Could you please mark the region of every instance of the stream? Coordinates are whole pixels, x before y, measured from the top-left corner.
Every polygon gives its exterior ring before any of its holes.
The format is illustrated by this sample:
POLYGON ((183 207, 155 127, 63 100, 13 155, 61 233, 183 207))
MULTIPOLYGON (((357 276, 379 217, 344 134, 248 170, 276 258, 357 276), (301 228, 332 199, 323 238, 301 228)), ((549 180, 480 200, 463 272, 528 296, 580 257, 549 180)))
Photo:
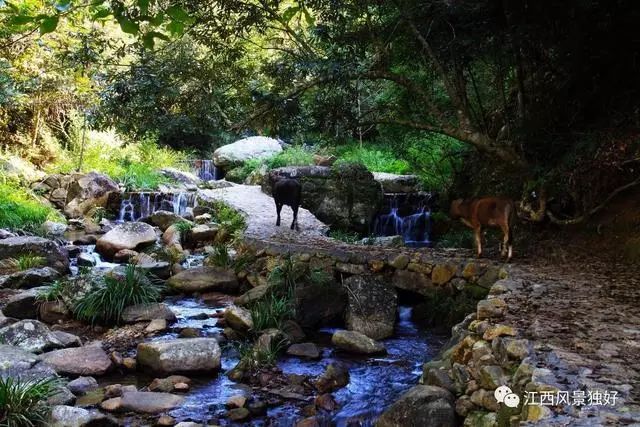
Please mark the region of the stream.
MULTIPOLYGON (((313 341, 322 351, 321 360, 310 360, 284 355, 278 359, 277 366, 285 374, 296 374, 314 378, 322 374, 330 362, 340 362, 348 368, 350 375, 349 385, 332 393, 339 407, 329 415, 318 413, 317 418, 322 425, 349 426, 372 426, 376 418, 402 394, 417 383, 422 372, 423 363, 433 358, 448 338, 420 327, 412 319, 412 307, 408 305, 399 305, 394 336, 383 341, 388 353, 381 357, 358 357, 338 351, 331 345, 331 336, 335 329, 327 328, 321 329, 307 341, 313 341)), ((198 330, 200 336, 219 338, 222 350, 222 369, 218 374, 211 376, 189 376, 193 381, 182 405, 168 413, 178 421, 190 421, 206 423, 212 420, 221 425, 232 425, 225 416, 226 409, 225 405, 230 397, 240 394, 248 396, 255 395, 256 391, 251 386, 232 382, 225 374, 237 364, 239 357, 233 346, 226 344, 215 315, 232 302, 232 298, 223 297, 205 301, 198 297, 168 296, 163 301, 178 317, 166 332, 145 339, 151 341, 176 339, 183 328, 192 328, 198 330)), ((302 418, 300 402, 284 399, 269 408, 266 416, 252 419, 247 425, 293 426, 302 418)), ((139 388, 147 387, 154 377, 144 373, 131 373, 126 375, 114 374, 100 379, 101 385, 116 384, 134 384, 139 388)), ((80 245, 80 253, 88 254, 95 262, 94 269, 110 269, 118 264, 104 262, 94 250, 95 245, 80 245)), ((185 269, 202 265, 203 255, 197 253, 190 256, 182 264, 185 269)), ((140 416, 128 414, 119 419, 126 425, 140 425, 140 416)), ((173 207, 178 211, 185 206, 185 198, 173 196, 172 201, 173 207)), ((72 275, 78 272, 77 259, 72 260, 72 275)), ((129 205, 131 198, 123 200, 123 205, 129 205)), ((87 400, 85 404, 91 406, 96 403, 87 400)), ((119 221, 128 219, 121 214, 119 221)))

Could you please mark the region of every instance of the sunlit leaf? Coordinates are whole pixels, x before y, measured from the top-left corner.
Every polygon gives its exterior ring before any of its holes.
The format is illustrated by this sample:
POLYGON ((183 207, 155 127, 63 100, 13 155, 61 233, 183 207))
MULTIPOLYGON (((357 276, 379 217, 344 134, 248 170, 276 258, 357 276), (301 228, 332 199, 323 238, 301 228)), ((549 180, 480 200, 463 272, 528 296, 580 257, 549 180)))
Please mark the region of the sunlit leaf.
POLYGON ((299 6, 292 6, 285 10, 282 17, 285 22, 289 22, 295 15, 295 14, 299 12, 300 8, 299 6))
POLYGON ((101 9, 99 9, 95 14, 94 12, 93 19, 96 20, 103 19, 107 17, 111 14, 111 11, 109 9, 103 8, 101 9))
POLYGON ((307 8, 302 8, 305 18, 306 21, 309 26, 314 26, 315 24, 315 19, 311 14, 307 8))
POLYGON ((44 18, 41 22, 39 28, 41 34, 44 34, 52 32, 56 30, 59 20, 59 16, 55 15, 56 16, 49 16, 44 18))
POLYGON ((118 16, 117 19, 123 32, 134 35, 138 33, 139 31, 139 25, 135 22, 126 17, 122 16, 118 16))
POLYGON ((32 22, 34 19, 34 17, 25 15, 18 15, 11 18, 11 24, 16 25, 23 25, 32 22))
POLYGON ((155 40, 154 42, 154 37, 149 32, 142 37, 142 42, 145 48, 151 50, 154 48, 155 40))
POLYGON ((179 21, 173 20, 167 26, 167 30, 173 35, 182 35, 184 31, 184 25, 183 23, 179 21))
POLYGON ((160 26, 164 21, 164 14, 161 12, 154 16, 149 18, 149 22, 154 25, 156 26, 160 26))
POLYGON ((140 12, 142 15, 146 15, 148 13, 149 3, 150 5, 150 0, 137 0, 137 3, 140 10, 140 12))
POLYGON ((188 21, 189 17, 188 13, 181 7, 176 5, 171 7, 166 10, 166 12, 172 19, 183 22, 188 21))

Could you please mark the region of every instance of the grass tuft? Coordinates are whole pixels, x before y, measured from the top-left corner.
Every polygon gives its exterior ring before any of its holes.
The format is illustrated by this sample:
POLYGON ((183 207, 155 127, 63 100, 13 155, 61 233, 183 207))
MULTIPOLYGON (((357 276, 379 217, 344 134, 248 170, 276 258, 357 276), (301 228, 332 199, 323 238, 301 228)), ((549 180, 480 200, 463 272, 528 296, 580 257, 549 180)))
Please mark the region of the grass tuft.
POLYGON ((10 427, 33 427, 46 424, 50 409, 46 401, 50 397, 58 393, 59 380, 55 378, 51 378, 32 381, 25 381, 10 377, 4 378, 0 377, 0 425, 10 427))
POLYGON ((113 275, 107 275, 96 278, 104 282, 101 286, 85 295, 82 299, 77 302, 73 310, 75 318, 92 323, 115 324, 120 322, 122 313, 127 306, 149 303, 159 301, 161 294, 161 287, 152 280, 146 271, 133 265, 127 265, 123 275, 119 276, 113 275))

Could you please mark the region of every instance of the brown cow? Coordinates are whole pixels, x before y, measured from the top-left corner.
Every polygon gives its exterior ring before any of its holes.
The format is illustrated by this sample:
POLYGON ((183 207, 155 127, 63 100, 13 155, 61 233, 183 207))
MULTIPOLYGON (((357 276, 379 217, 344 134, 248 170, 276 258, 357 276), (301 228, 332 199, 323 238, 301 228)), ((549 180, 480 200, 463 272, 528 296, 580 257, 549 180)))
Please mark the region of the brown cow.
POLYGON ((501 228, 503 235, 503 242, 501 250, 501 255, 507 257, 507 262, 512 258, 513 223, 515 216, 515 205, 512 199, 497 197, 482 197, 484 198, 462 199, 455 200, 451 203, 450 214, 453 219, 460 219, 464 224, 473 229, 478 257, 482 257, 482 239, 481 234, 483 226, 497 227, 501 228))

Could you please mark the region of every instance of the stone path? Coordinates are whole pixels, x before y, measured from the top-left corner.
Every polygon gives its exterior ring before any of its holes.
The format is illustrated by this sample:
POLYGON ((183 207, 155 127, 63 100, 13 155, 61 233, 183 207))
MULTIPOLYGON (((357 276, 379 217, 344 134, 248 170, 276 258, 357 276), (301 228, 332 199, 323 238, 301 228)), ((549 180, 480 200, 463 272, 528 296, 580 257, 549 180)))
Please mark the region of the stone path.
MULTIPOLYGON (((581 411, 569 406, 556 417, 541 421, 536 425, 563 426, 640 425, 640 309, 640 269, 592 257, 571 262, 563 261, 551 262, 537 258, 532 260, 518 259, 507 268, 514 279, 521 283, 520 289, 508 298, 509 313, 505 322, 518 327, 533 344, 532 363, 538 367, 535 373, 536 380, 567 392, 597 390, 618 391, 618 400, 615 407, 584 407, 581 411)), ((282 227, 275 227, 276 214, 273 199, 262 192, 258 186, 237 185, 229 188, 201 191, 206 198, 222 200, 246 214, 248 226, 245 236, 269 245, 284 245, 290 251, 308 251, 313 248, 328 250, 332 256, 349 258, 365 252, 388 251, 390 255, 399 249, 384 249, 350 245, 325 237, 327 226, 318 220, 308 211, 301 208, 299 214, 300 231, 291 231, 288 227, 292 218, 290 207, 283 208, 282 227)), ((470 252, 403 248, 403 252, 417 251, 439 257, 471 256, 470 252)))
POLYGON ((557 426, 635 425, 640 422, 640 310, 640 277, 638 269, 631 266, 595 259, 570 263, 522 262, 514 267, 512 274, 523 283, 521 288, 508 299, 509 313, 506 322, 518 327, 534 345, 533 363, 540 368, 534 376, 539 383, 551 385, 562 391, 617 391, 616 406, 586 406, 580 411, 570 406, 553 420, 545 420, 540 424, 557 426))
POLYGON ((272 197, 262 192, 260 186, 234 185, 227 188, 200 190, 200 194, 206 199, 214 199, 221 200, 238 210, 244 213, 247 222, 246 237, 267 240, 275 239, 280 241, 305 242, 316 239, 323 240, 328 227, 307 210, 300 206, 298 216, 299 232, 289 228, 293 218, 292 210, 289 206, 284 206, 281 213, 281 227, 274 226, 277 218, 275 204, 272 197))

